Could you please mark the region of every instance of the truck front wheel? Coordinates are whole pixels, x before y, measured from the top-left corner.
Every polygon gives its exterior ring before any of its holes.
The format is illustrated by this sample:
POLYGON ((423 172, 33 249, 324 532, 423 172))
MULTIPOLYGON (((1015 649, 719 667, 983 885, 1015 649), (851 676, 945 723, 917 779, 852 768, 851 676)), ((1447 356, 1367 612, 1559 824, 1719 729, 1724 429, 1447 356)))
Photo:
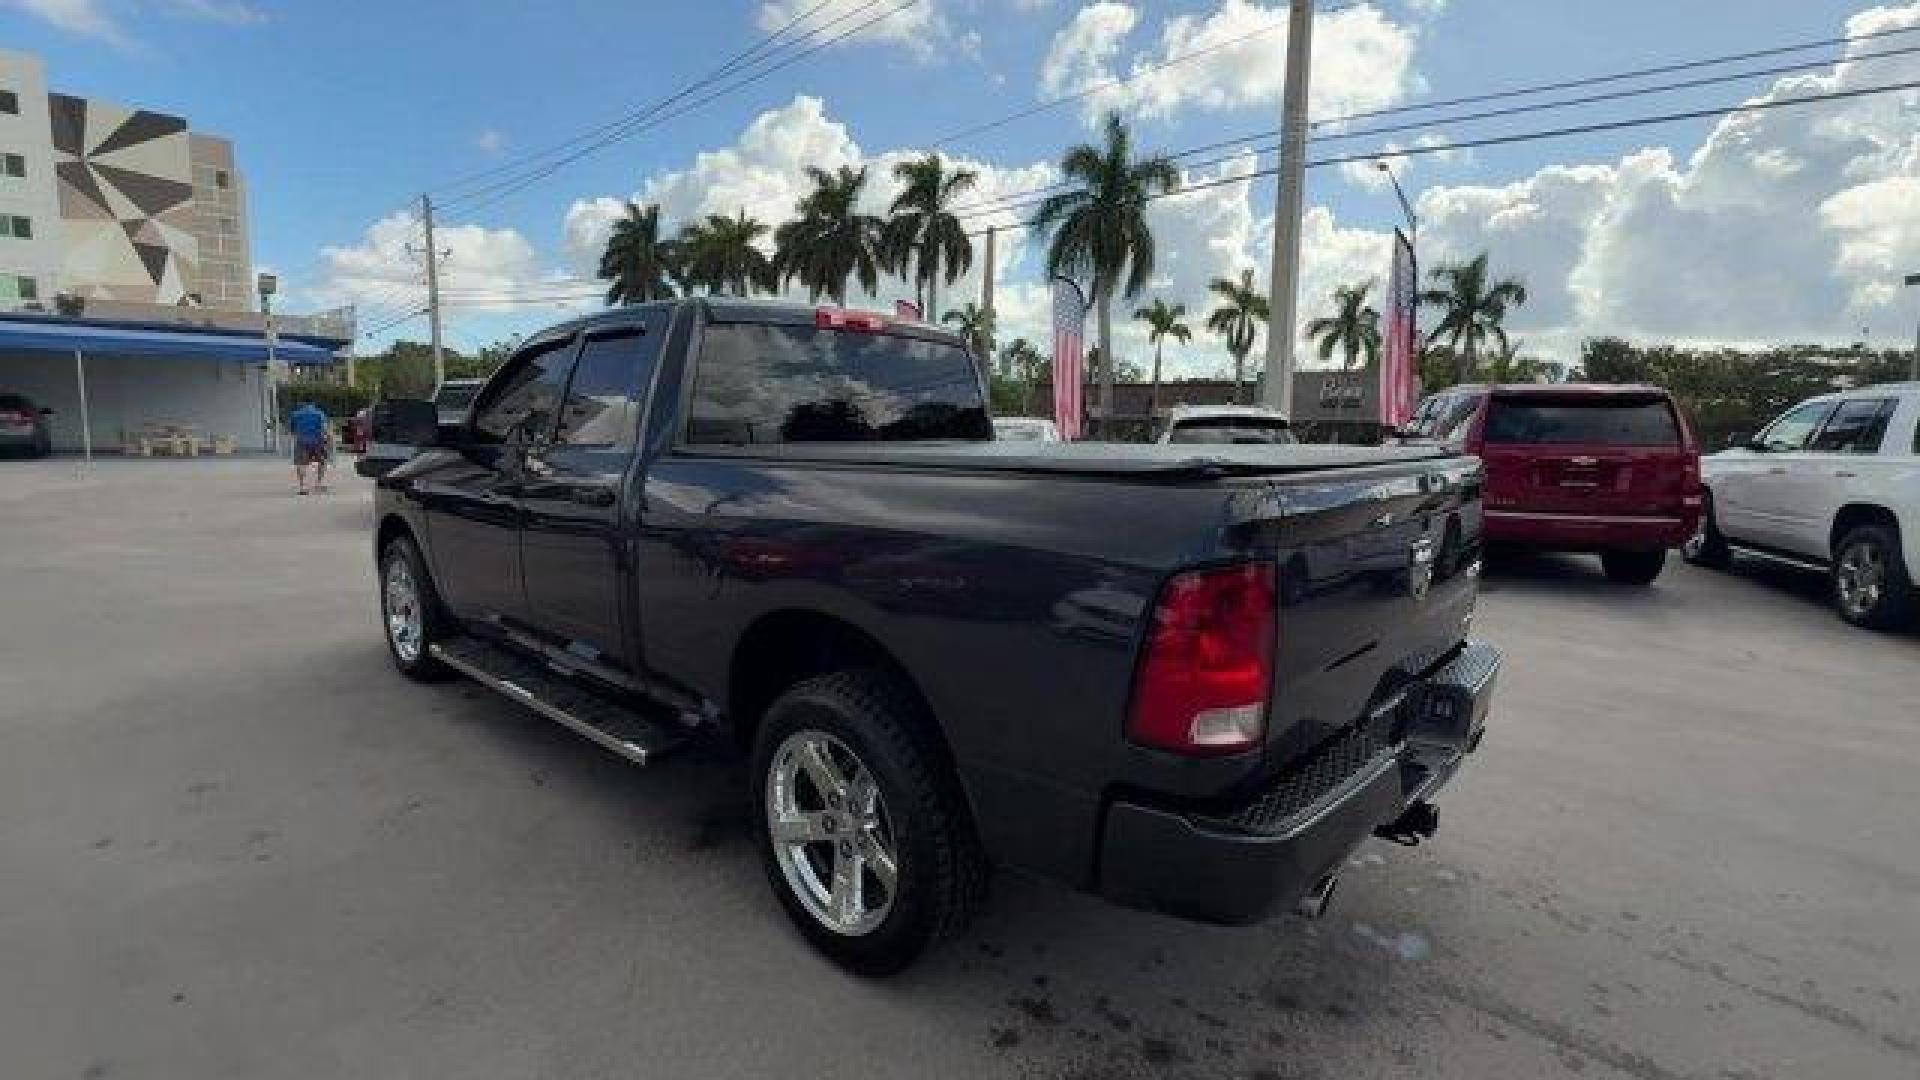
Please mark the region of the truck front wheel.
POLYGON ((792 921, 817 949, 842 966, 864 976, 888 975, 908 966, 933 942, 962 928, 984 893, 985 865, 968 822, 958 784, 927 735, 918 699, 896 679, 880 671, 845 671, 811 679, 793 686, 772 705, 755 736, 753 757, 758 845, 769 881, 792 921))
POLYGON ((443 681, 457 674, 432 654, 431 644, 448 636, 447 620, 417 547, 409 537, 402 535, 390 540, 382 551, 380 563, 382 621, 390 654, 397 668, 407 677, 420 681, 443 681))

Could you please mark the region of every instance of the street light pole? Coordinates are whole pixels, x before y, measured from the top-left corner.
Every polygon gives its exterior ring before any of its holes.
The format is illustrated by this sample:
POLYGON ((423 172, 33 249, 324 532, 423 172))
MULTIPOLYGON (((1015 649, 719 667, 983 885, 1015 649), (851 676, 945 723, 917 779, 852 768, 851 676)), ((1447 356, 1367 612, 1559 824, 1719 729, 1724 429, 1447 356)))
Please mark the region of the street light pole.
MULTIPOLYGON (((1920 320, 1916 324, 1915 348, 1914 355, 1910 358, 1909 373, 1909 380, 1914 381, 1920 381, 1920 320)), ((1920 286, 1920 273, 1907 274, 1903 282, 1909 287, 1920 286)))
POLYGON ((1409 240, 1417 254, 1417 241, 1418 219, 1407 196, 1398 181, 1388 162, 1378 158, 1374 163, 1376 168, 1387 176, 1390 182, 1409 225, 1409 240))

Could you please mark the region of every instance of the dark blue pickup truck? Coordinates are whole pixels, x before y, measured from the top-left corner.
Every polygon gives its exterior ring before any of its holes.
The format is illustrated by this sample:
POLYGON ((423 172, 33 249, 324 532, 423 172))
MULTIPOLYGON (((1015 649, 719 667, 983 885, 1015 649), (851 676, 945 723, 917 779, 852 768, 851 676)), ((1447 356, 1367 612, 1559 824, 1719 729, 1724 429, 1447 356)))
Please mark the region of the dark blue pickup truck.
POLYGON ((1479 742, 1500 657, 1468 634, 1476 600, 1482 518, 1480 464, 1438 448, 994 443, 982 372, 959 338, 932 327, 861 312, 744 301, 691 300, 626 308, 559 326, 529 339, 483 388, 463 422, 438 426, 430 403, 394 402, 397 439, 424 449, 378 481, 376 546, 386 638, 398 669, 416 679, 466 674, 639 763, 693 738, 731 740, 750 756, 752 810, 768 879, 799 929, 835 961, 870 975, 901 968, 980 907, 990 865, 1017 866, 1128 904, 1214 922, 1249 923, 1280 907, 1318 912, 1349 852, 1371 833, 1414 844, 1438 824, 1432 798, 1479 742))

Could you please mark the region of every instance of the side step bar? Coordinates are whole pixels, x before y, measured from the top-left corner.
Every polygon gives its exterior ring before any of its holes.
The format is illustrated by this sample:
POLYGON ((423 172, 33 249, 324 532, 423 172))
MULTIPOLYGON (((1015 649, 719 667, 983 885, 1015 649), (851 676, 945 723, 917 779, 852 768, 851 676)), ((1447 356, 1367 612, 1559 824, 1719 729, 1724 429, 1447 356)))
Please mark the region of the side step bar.
POLYGON ((1828 573, 1831 569, 1826 563, 1801 556, 1748 547, 1729 541, 1727 547, 1735 554, 1794 568, 1821 573, 1828 573))
POLYGON ((643 765, 684 743, 688 737, 669 720, 661 723, 581 688, 546 665, 479 639, 465 637, 431 645, 432 654, 449 666, 633 762, 643 765))

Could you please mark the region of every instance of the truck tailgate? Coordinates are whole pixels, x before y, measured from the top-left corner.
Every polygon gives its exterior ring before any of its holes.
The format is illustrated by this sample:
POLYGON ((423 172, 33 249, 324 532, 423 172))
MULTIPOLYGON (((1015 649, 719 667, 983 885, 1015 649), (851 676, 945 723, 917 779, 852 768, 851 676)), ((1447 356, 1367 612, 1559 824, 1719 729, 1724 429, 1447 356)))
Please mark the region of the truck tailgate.
POLYGON ((1386 478, 1331 475, 1324 483, 1284 487, 1286 506, 1277 531, 1280 602, 1276 688, 1268 716, 1268 766, 1280 766, 1340 732, 1393 696, 1399 685, 1430 667, 1463 640, 1474 609, 1481 532, 1480 465, 1471 458, 1386 478))

